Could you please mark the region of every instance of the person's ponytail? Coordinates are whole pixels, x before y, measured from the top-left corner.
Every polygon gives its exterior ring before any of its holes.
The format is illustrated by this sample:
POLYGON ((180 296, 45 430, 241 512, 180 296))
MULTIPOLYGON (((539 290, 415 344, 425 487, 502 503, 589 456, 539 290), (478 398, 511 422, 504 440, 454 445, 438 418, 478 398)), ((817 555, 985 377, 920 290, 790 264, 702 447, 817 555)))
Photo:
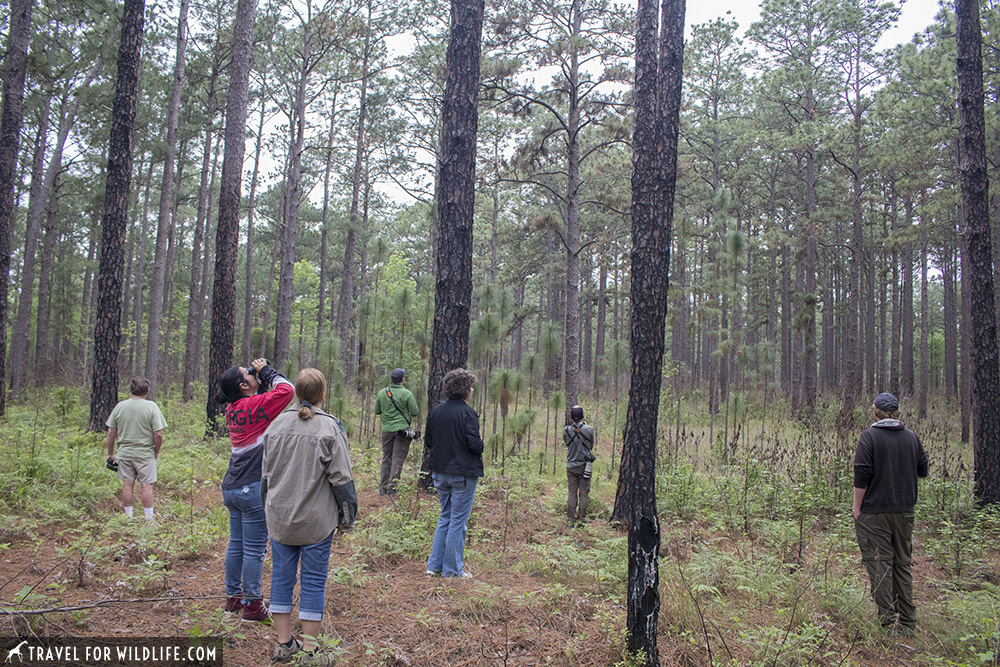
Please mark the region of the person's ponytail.
POLYGON ((324 396, 326 380, 322 373, 314 368, 305 368, 298 374, 295 385, 296 395, 302 406, 298 412, 299 418, 304 420, 311 419, 315 414, 314 405, 322 402, 324 396))

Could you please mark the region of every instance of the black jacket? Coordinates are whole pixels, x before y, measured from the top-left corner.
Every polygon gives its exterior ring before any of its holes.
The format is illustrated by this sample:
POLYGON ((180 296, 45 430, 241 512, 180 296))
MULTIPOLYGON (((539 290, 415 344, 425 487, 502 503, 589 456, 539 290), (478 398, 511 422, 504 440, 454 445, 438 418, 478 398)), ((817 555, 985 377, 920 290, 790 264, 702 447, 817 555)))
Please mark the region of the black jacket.
POLYGON ((484 473, 482 454, 484 450, 484 444, 479 432, 479 423, 477 413, 461 399, 449 399, 432 410, 428 416, 425 427, 425 446, 429 451, 427 467, 432 472, 460 475, 468 477, 482 477, 484 473))
POLYGON ((877 422, 863 432, 860 438, 854 461, 854 484, 856 488, 867 489, 861 508, 862 513, 870 514, 912 512, 917 499, 917 478, 928 476, 928 460, 919 438, 896 419, 886 419, 877 422))

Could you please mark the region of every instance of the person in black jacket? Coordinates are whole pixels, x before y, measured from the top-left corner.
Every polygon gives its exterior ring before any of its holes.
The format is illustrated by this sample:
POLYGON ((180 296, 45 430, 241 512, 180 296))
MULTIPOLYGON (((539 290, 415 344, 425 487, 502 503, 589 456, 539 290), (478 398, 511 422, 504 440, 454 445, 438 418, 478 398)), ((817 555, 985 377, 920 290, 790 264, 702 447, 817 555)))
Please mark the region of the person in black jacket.
POLYGON ((428 416, 425 431, 425 446, 429 452, 427 465, 439 496, 441 511, 426 568, 428 576, 471 578, 471 574, 463 568, 463 559, 467 523, 470 516, 478 479, 484 475, 482 456, 484 444, 479 432, 479 417, 469 405, 476 379, 474 374, 465 369, 454 369, 445 375, 442 382, 447 401, 434 408, 428 416))
POLYGON ((918 479, 928 475, 928 460, 919 438, 899 421, 899 401, 891 393, 881 393, 875 399, 873 407, 876 420, 860 437, 854 461, 854 516, 857 539, 868 574, 882 627, 888 632, 910 637, 915 630, 916 619, 912 593, 912 534, 918 479))

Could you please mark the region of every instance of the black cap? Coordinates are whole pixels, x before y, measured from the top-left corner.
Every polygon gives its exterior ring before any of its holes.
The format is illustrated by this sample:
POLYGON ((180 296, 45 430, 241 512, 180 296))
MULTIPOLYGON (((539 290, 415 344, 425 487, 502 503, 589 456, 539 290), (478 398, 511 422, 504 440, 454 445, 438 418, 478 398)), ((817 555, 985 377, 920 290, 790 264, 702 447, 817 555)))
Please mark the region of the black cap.
POLYGON ((899 408, 899 401, 892 393, 880 393, 875 399, 873 404, 875 408, 883 412, 896 412, 899 408))
POLYGON ((405 369, 399 368, 393 370, 391 374, 391 381, 398 384, 399 382, 403 381, 406 372, 405 369))
POLYGON ((579 421, 583 420, 584 416, 584 411, 582 407, 577 405, 571 407, 570 412, 571 418, 575 421, 579 421))

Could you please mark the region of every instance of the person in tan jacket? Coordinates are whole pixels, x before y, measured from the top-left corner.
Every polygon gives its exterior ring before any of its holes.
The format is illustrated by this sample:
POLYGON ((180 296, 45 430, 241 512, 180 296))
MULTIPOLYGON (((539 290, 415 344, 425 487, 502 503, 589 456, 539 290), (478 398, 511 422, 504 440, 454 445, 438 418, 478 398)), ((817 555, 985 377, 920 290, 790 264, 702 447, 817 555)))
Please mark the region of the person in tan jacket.
POLYGON ((296 381, 296 402, 276 418, 264 436, 261 486, 268 530, 272 543, 272 569, 270 611, 278 638, 273 662, 289 662, 298 651, 307 651, 300 664, 332 665, 332 657, 317 652, 317 640, 325 606, 325 592, 332 536, 335 530, 351 530, 357 511, 357 501, 351 470, 350 451, 345 430, 339 421, 318 407, 324 397, 326 382, 320 370, 308 368, 300 372, 296 381), (299 610, 303 639, 293 636, 291 626, 293 591, 299 565, 301 586, 299 610))

